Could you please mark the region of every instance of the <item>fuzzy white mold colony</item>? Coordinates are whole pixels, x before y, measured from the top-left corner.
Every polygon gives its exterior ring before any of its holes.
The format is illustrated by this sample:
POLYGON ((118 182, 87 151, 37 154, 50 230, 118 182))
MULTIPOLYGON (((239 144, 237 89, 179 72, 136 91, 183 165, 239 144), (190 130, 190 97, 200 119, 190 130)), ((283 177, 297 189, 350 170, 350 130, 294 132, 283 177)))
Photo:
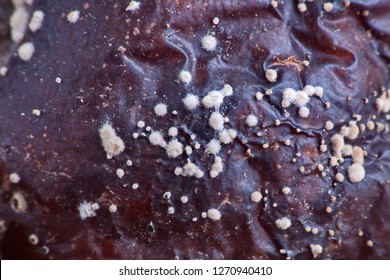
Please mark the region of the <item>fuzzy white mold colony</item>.
POLYGON ((362 181, 364 179, 365 175, 365 171, 364 167, 360 164, 356 163, 353 163, 348 169, 348 176, 349 180, 353 183, 357 183, 362 181))
POLYGON ((215 108, 219 108, 223 101, 224 97, 223 93, 220 91, 212 90, 214 91, 210 91, 202 100, 202 104, 207 108, 211 108, 213 107, 215 108))
POLYGON ((218 157, 216 157, 212 166, 212 169, 210 171, 210 176, 211 178, 215 178, 223 171, 223 167, 222 158, 218 157))
POLYGON ((154 107, 154 111, 157 116, 162 116, 166 115, 167 111, 167 105, 163 104, 164 103, 160 103, 158 104, 154 107))
POLYGON ((208 153, 216 155, 217 154, 220 152, 221 148, 220 142, 214 139, 213 139, 206 145, 207 151, 208 153))
POLYGON ((123 140, 119 137, 117 135, 113 127, 109 123, 105 123, 99 130, 99 134, 101 139, 102 145, 106 153, 107 157, 107 159, 111 159, 113 157, 118 155, 124 151, 125 146, 123 140))
POLYGON ((256 92, 255 96, 257 100, 262 100, 263 98, 263 94, 260 92, 256 92))
POLYGON ((196 109, 199 105, 199 97, 193 94, 187 94, 187 95, 183 100, 183 102, 185 106, 188 110, 192 110, 196 109))
POLYGON ((85 201, 83 201, 78 207, 79 214, 81 219, 84 220, 87 218, 94 217, 96 216, 96 210, 98 210, 100 208, 97 202, 93 203, 85 201))
POLYGON ((218 112, 213 112, 210 117, 209 120, 209 124, 214 130, 218 130, 219 131, 223 129, 224 121, 224 119, 222 115, 218 112))
POLYGON ((19 6, 21 7, 17 7, 13 13, 10 18, 11 36, 13 42, 18 43, 23 39, 27 25, 29 16, 29 14, 25 8, 23 7, 25 6, 19 6))
POLYGON ((149 142, 153 145, 159 146, 165 148, 167 144, 166 143, 161 132, 157 131, 153 131, 149 136, 149 142))
POLYGON ((246 124, 251 127, 256 126, 258 123, 258 121, 257 117, 252 114, 251 114, 247 116, 246 119, 246 124))
POLYGON ((207 217, 212 220, 216 221, 221 219, 221 213, 218 209, 212 208, 207 211, 207 217))
POLYGON ((18 48, 18 55, 22 60, 26 61, 30 61, 35 51, 35 47, 34 47, 33 43, 29 42, 27 42, 23 44, 18 48))
POLYGON ((340 134, 336 134, 331 138, 332 148, 334 152, 336 152, 341 153, 343 148, 345 144, 343 136, 340 134))
POLYGON ((286 195, 290 194, 291 192, 291 188, 287 187, 285 187, 282 189, 282 193, 286 195))
POLYGON ((134 183, 133 185, 132 183, 132 189, 135 190, 139 188, 139 184, 138 183, 134 183))
POLYGON ((214 17, 212 21, 214 25, 218 25, 220 21, 221 20, 217 17, 214 17))
POLYGON ((19 175, 18 174, 14 172, 15 173, 11 173, 9 177, 10 181, 15 184, 19 183, 21 179, 19 175))
POLYGON ((170 214, 171 215, 175 213, 175 208, 171 206, 169 208, 168 206, 167 213, 168 214, 170 214))
POLYGON ((76 10, 69 12, 67 16, 67 20, 71 23, 73 24, 77 22, 79 19, 80 15, 80 11, 76 10))
POLYGON ((388 91, 384 91, 380 97, 376 99, 376 107, 379 112, 381 112, 388 113, 390 110, 390 89, 386 90, 388 91))
POLYGON ((328 130, 332 130, 334 127, 334 125, 332 121, 326 121, 325 125, 325 129, 328 130))
POLYGON ((145 127, 145 122, 141 120, 137 122, 137 126, 138 128, 142 128, 145 127))
POLYGON ((176 137, 178 134, 178 129, 175 127, 171 127, 170 129, 169 127, 168 134, 168 135, 172 137, 176 137))
POLYGON ((252 202, 253 202, 257 203, 261 201, 263 197, 261 193, 258 191, 256 191, 252 193, 250 197, 252 202))
POLYGON ((56 77, 55 81, 57 84, 61 84, 62 80, 60 77, 56 77))
POLYGON ((274 69, 268 69, 266 72, 266 78, 269 82, 273 83, 276 82, 278 76, 277 73, 274 69))
POLYGON ((288 229, 291 225, 291 220, 289 219, 290 218, 284 217, 280 219, 277 219, 275 222, 275 223, 278 228, 282 230, 284 230, 288 229))
POLYGON ((135 11, 139 9, 140 7, 140 2, 132 0, 128 5, 126 8, 127 11, 135 11))
POLYGON ((175 169, 175 173, 177 176, 180 175, 186 177, 190 177, 194 176, 197 178, 201 178, 204 176, 204 172, 197 166, 188 159, 188 162, 182 167, 184 168, 177 168, 175 169))
POLYGON ((183 71, 180 71, 179 76, 180 81, 186 84, 189 84, 192 80, 192 76, 190 72, 185 70, 181 70, 183 71))
POLYGON ((166 154, 171 158, 175 158, 179 156, 183 153, 183 144, 178 141, 177 139, 174 139, 170 141, 166 147, 166 154))
POLYGON ((304 118, 308 118, 308 117, 310 113, 309 107, 308 109, 306 106, 302 106, 301 108, 300 106, 299 113, 300 117, 304 118))
POLYGON ((37 235, 33 234, 31 234, 28 239, 30 243, 30 244, 35 245, 37 245, 39 243, 39 239, 37 235))
POLYGON ((42 11, 38 10, 36 12, 35 10, 30 21, 29 25, 28 25, 30 30, 33 32, 35 32, 39 30, 42 26, 42 25, 44 18, 44 14, 42 11))
POLYGON ((232 129, 227 129, 229 130, 224 130, 220 131, 219 135, 219 139, 221 143, 225 144, 229 144, 229 143, 233 142, 233 140, 237 137, 237 133, 236 131, 232 129))
POLYGON ((325 12, 331 12, 333 8, 333 3, 329 2, 327 2, 323 4, 323 9, 324 7, 325 12))
POLYGON ((307 7, 305 3, 299 3, 297 6, 298 11, 301 13, 303 13, 307 11, 307 7))
POLYGON ((321 245, 315 244, 310 244, 311 251, 313 255, 314 259, 315 258, 323 252, 323 249, 321 245))
POLYGON ((211 35, 205 35, 201 40, 202 48, 203 48, 208 51, 213 51, 215 50, 217 45, 217 41, 216 37, 215 37, 211 35))

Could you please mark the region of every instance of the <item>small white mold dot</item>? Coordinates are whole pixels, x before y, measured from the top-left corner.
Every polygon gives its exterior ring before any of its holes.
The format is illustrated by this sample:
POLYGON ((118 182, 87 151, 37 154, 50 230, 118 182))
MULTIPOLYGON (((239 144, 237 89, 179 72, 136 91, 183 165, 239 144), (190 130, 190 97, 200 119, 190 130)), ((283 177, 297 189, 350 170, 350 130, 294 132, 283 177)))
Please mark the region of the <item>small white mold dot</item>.
POLYGON ((38 235, 32 234, 31 234, 28 239, 31 244, 33 245, 37 245, 39 241, 38 237, 36 236, 38 235))
POLYGON ((113 213, 117 212, 117 206, 113 204, 109 206, 109 210, 112 214, 113 213))
POLYGON ((140 7, 140 2, 132 0, 131 2, 130 0, 130 2, 126 8, 126 11, 133 11, 131 12, 138 10, 140 7))
POLYGON ((99 132, 102 144, 107 156, 107 159, 111 159, 114 156, 116 156, 123 152, 125 147, 124 144, 123 140, 119 137, 117 135, 113 127, 109 123, 105 123, 99 130, 99 132))
POLYGON ((32 114, 36 116, 40 116, 41 115, 41 111, 38 109, 34 109, 33 111, 32 109, 32 114))
POLYGON ((256 191, 252 193, 250 197, 252 202, 253 202, 257 203, 261 201, 263 197, 261 193, 258 191, 256 191))
POLYGON ((207 145, 207 147, 206 145, 207 151, 208 153, 216 155, 217 154, 220 152, 221 148, 220 142, 214 139, 212 139, 207 145))
POLYGON ((199 105, 199 100, 198 96, 197 96, 193 94, 189 93, 183 100, 183 102, 185 106, 188 110, 192 110, 196 109, 199 105))
POLYGON ((123 169, 119 168, 116 170, 116 175, 120 178, 122 178, 124 175, 125 174, 123 169))
POLYGON ((365 175, 365 171, 364 167, 360 164, 356 163, 353 163, 348 169, 348 178, 352 183, 356 183, 360 182, 364 179, 365 175))
POLYGON ((21 179, 19 175, 16 173, 11 173, 9 177, 10 181, 15 184, 19 183, 21 179))
POLYGON ((329 120, 330 121, 326 121, 325 125, 325 129, 327 130, 331 130, 335 127, 334 126, 333 122, 329 120))
POLYGON ((282 230, 284 230, 288 229, 291 225, 291 220, 289 219, 290 218, 284 217, 280 219, 277 219, 275 222, 275 223, 278 228, 282 230))
POLYGON ((210 117, 209 120, 209 124, 214 130, 218 130, 219 131, 223 129, 224 121, 224 119, 222 115, 218 112, 213 112, 210 117))
POLYGON ((278 76, 277 73, 274 69, 268 69, 266 72, 266 78, 269 82, 273 83, 276 82, 278 76))
POLYGON ((214 25, 218 25, 220 21, 221 20, 217 17, 214 17, 212 21, 214 25))
POLYGON ((168 214, 170 214, 171 215, 175 213, 175 208, 171 206, 169 208, 168 206, 167 213, 168 214))
POLYGON ((158 104, 154 107, 154 111, 157 116, 162 116, 166 115, 167 111, 167 105, 163 104, 164 103, 160 103, 158 104))
POLYGON ((217 41, 216 37, 215 37, 211 35, 205 35, 201 40, 202 48, 203 48, 208 51, 213 51, 215 50, 217 45, 217 41))
POLYGON ((166 192, 163 194, 163 198, 168 200, 169 199, 170 199, 172 195, 171 192, 166 192))
POLYGON ((77 22, 79 19, 80 15, 80 11, 76 10, 75 10, 68 13, 67 18, 68 21, 73 24, 77 22))
POLYGON ((169 158, 175 158, 179 156, 183 153, 183 144, 176 139, 174 139, 170 141, 166 147, 166 152, 169 158))
POLYGON ((187 203, 189 199, 188 198, 187 196, 182 196, 180 199, 180 200, 183 204, 187 203))
POLYGON ((18 55, 22 60, 26 61, 30 61, 35 51, 35 47, 34 47, 33 43, 29 42, 27 42, 23 44, 18 48, 18 55))
POLYGON ((37 31, 41 28, 44 18, 44 14, 42 11, 38 10, 36 11, 34 11, 34 12, 31 19, 29 24, 29 28, 32 32, 36 32, 37 31))
POLYGON ((301 108, 300 106, 299 113, 300 117, 304 118, 308 118, 310 114, 310 111, 308 107, 304 106, 302 106, 301 108))
POLYGON ((57 77, 56 76, 55 81, 57 84, 61 84, 62 80, 60 77, 57 77))
POLYGON ((127 166, 132 166, 133 164, 134 163, 130 160, 127 160, 126 163, 127 166))
POLYGON ((178 129, 175 127, 171 127, 170 129, 169 127, 168 134, 168 135, 172 137, 176 137, 178 134, 178 129))
POLYGON ((141 120, 137 122, 137 126, 138 128, 142 128, 145 127, 145 122, 141 120))
POLYGON ((257 117, 252 114, 251 114, 247 116, 246 119, 246 124, 251 127, 256 126, 258 123, 258 121, 257 117))
POLYGON ((305 3, 299 3, 297 6, 299 12, 302 13, 303 13, 307 11, 307 7, 305 3))
POLYGON ((333 7, 333 3, 329 2, 325 2, 327 3, 324 3, 323 7, 325 11, 325 12, 329 12, 332 11, 333 7))
POLYGON ((291 192, 291 188, 287 187, 285 187, 282 189, 282 193, 286 195, 290 194, 291 192))
POLYGON ((149 136, 148 138, 150 143, 153 145, 159 146, 162 147, 166 147, 166 143, 161 132, 157 131, 153 131, 149 136))
POLYGON ((185 70, 181 70, 183 71, 180 71, 179 76, 180 81, 186 84, 189 84, 192 80, 192 76, 190 72, 185 70))
POLYGON ((257 100, 262 100, 263 98, 263 94, 260 92, 256 92, 256 94, 255 95, 257 100))
POLYGON ((207 211, 207 217, 212 220, 216 221, 221 219, 221 213, 218 209, 212 208, 207 211))
POLYGON ((3 66, 4 67, 0 67, 0 76, 5 76, 7 74, 8 70, 8 68, 3 66))
POLYGON ((96 215, 96 210, 98 210, 100 208, 98 204, 99 203, 93 203, 85 201, 83 201, 78 207, 79 215, 82 220, 85 220, 86 218, 95 217, 96 215))
POLYGON ((133 185, 132 183, 132 189, 135 190, 139 188, 139 184, 138 183, 134 183, 133 185))
POLYGON ((311 251, 313 255, 314 259, 315 258, 323 252, 323 249, 321 245, 315 244, 310 244, 311 251))
POLYGON ((340 173, 337 173, 335 176, 335 180, 339 182, 343 182, 344 180, 344 175, 340 173))

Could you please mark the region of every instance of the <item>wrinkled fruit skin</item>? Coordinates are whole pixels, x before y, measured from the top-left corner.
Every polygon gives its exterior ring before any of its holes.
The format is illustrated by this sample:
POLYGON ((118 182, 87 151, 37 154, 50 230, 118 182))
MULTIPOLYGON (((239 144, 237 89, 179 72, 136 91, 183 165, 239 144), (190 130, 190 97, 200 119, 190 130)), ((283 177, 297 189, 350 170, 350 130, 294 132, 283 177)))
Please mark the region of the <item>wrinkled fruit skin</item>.
POLYGON ((7 259, 283 259, 313 259, 309 244, 320 244, 324 250, 316 259, 390 259, 390 134, 384 131, 367 130, 349 143, 367 150, 364 164, 366 175, 363 182, 352 184, 345 174, 351 159, 336 167, 329 167, 330 148, 323 154, 319 150, 322 138, 328 146, 331 137, 358 114, 363 118, 357 124, 369 122, 374 114, 378 122, 389 124, 385 114, 377 111, 373 92, 390 87, 389 67, 390 59, 390 2, 386 0, 370 1, 352 1, 348 9, 338 0, 330 13, 324 13, 321 0, 308 3, 307 13, 299 13, 296 7, 298 1, 286 1, 275 8, 265 1, 143 1, 138 11, 125 11, 129 1, 95 1, 85 10, 83 1, 69 0, 34 1, 31 11, 41 10, 46 14, 42 28, 36 33, 27 32, 23 42, 32 41, 36 50, 30 62, 24 62, 15 55, 8 61, 8 74, 0 79, 0 170, 2 178, 0 192, 0 217, 7 229, 1 233, 0 246, 1 257, 7 259), (228 83, 234 88, 234 95, 226 97, 219 111, 230 120, 224 127, 236 129, 238 135, 232 144, 223 145, 220 154, 225 168, 215 179, 208 174, 215 157, 206 153, 204 147, 216 134, 208 124, 208 116, 214 111, 200 106, 192 112, 184 107, 182 99, 190 92, 202 97, 212 90, 218 90, 228 83), (166 135, 172 125, 179 129, 178 139, 186 146, 198 141, 202 147, 191 154, 169 159, 164 149, 150 144, 147 130, 136 127, 139 120, 166 135), (299 89, 307 84, 323 86, 324 98, 311 98, 309 119, 300 118, 295 107, 287 107, 288 117, 281 106, 282 90, 288 87, 299 89), (99 128, 108 120, 125 143, 125 152, 108 160, 99 138, 99 128), (188 157, 206 173, 203 178, 176 176, 173 171, 187 162, 188 157), (97 202, 100 207, 95 216, 81 220, 78 207, 82 201, 97 202), (27 201, 27 212, 17 213, 11 208, 15 192, 21 192, 27 201), (200 46, 202 37, 213 32, 218 42, 216 51, 207 51, 200 46), (219 209, 222 217, 217 222, 200 216, 211 208, 219 209), (193 81, 187 85, 178 81, 178 73, 183 69, 191 71, 193 81), (161 101, 168 105, 168 115, 157 117, 152 108, 161 101), (245 125, 245 117, 250 113, 258 115, 259 125, 253 128, 245 125), (285 230, 278 229, 274 221, 287 216, 293 225, 285 230), (270 68, 277 69, 278 77, 275 83, 268 82, 264 72, 270 68), (80 11, 80 20, 72 25, 65 15, 75 9, 80 11), (256 101, 255 92, 270 88, 274 93, 256 101), (249 196, 259 190, 266 199, 254 204, 249 196), (22 180, 16 184, 10 182, 9 175, 15 171, 22 180), (332 131, 323 130, 326 120, 330 120, 336 125, 332 131), (323 177, 316 168, 317 163, 323 164, 327 175, 323 177), (339 171, 346 179, 338 184, 333 177, 339 171), (40 239, 35 246, 28 241, 32 233, 40 239), (305 227, 318 228, 318 234, 305 232, 305 227), (115 175, 118 168, 125 169, 124 178, 115 175), (111 204, 117 205, 118 211, 112 214, 108 209, 111 204), (283 187, 291 188, 291 194, 282 194, 283 187), (184 194, 190 199, 185 205, 180 199, 184 194), (34 108, 42 111, 39 117, 31 113, 34 108), (212 20, 216 15, 221 21, 214 26, 212 20), (163 198, 164 192, 171 192, 171 199, 163 198), (134 139, 133 132, 147 134, 134 139), (137 190, 130 188, 134 182, 140 184, 137 190), (174 214, 167 214, 168 207, 174 207, 174 214), (286 139, 291 139, 291 146, 283 145, 286 139), (373 248, 366 245, 367 240, 373 240, 373 248), (302 64, 302 60, 310 60, 309 67, 302 64), (364 10, 370 10, 368 17, 361 14, 364 10), (133 166, 125 166, 128 159, 132 160, 133 166), (324 103, 329 102, 332 106, 326 110, 324 103), (61 84, 55 82, 55 77, 61 77, 61 84), (334 236, 329 236, 328 230, 334 230, 334 236), (189 135, 197 135, 193 142, 189 135), (282 123, 275 126, 276 118, 282 123), (331 213, 324 211, 329 205, 331 213), (282 248, 289 253, 280 254, 282 248))

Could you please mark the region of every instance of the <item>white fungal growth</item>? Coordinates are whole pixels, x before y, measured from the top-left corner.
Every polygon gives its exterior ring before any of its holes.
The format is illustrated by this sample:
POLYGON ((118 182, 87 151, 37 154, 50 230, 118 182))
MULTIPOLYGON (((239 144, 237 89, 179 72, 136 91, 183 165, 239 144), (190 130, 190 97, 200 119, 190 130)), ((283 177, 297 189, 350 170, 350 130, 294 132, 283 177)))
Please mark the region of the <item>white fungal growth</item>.
POLYGON ((26 200, 24 196, 21 192, 15 192, 12 197, 11 200, 11 208, 17 213, 23 213, 27 211, 27 207, 28 205, 26 200))
POLYGON ((68 13, 67 18, 68 21, 73 24, 77 22, 79 19, 80 15, 80 11, 76 10, 75 10, 68 13))
POLYGON ((202 100, 202 104, 207 108, 211 108, 213 107, 215 108, 219 108, 223 101, 224 97, 223 93, 220 91, 212 90, 214 91, 210 91, 202 100))
POLYGON ((138 183, 134 183, 133 185, 132 183, 132 189, 135 190, 139 188, 139 184, 138 183))
POLYGON ((164 116, 167 112, 167 105, 163 104, 164 103, 160 103, 158 104, 154 107, 154 111, 157 116, 164 116))
POLYGON ((390 110, 390 90, 387 90, 387 93, 385 90, 381 95, 381 96, 376 99, 376 107, 379 112, 388 113, 390 110))
POLYGON ((29 14, 23 5, 19 7, 17 7, 13 13, 10 18, 11 36, 13 42, 18 43, 23 39, 25 32, 29 16, 29 14))
POLYGON ((184 99, 183 97, 183 102, 185 106, 188 110, 192 110, 196 109, 199 105, 199 97, 193 94, 189 93, 184 99))
POLYGON ((334 125, 332 121, 326 121, 325 125, 325 129, 328 130, 332 130, 334 127, 334 125))
POLYGON ((210 171, 210 176, 211 178, 215 178, 223 171, 223 167, 222 158, 218 157, 216 157, 212 166, 212 169, 210 171))
POLYGON ((343 147, 342 154, 346 156, 351 156, 353 152, 353 147, 350 145, 346 145, 343 147))
POLYGON ((297 91, 296 94, 296 98, 293 102, 293 104, 299 107, 305 106, 310 101, 310 97, 308 95, 305 91, 297 91))
POLYGON ((291 220, 289 219, 290 218, 284 217, 280 219, 277 219, 275 222, 275 223, 278 228, 282 230, 284 230, 288 229, 291 225, 291 220))
POLYGON ((316 91, 315 89, 316 88, 311 85, 306 85, 303 89, 304 93, 305 91, 309 97, 314 95, 316 91))
POLYGON ((342 150, 345 144, 343 136, 340 134, 336 134, 331 138, 332 148, 334 152, 342 152, 342 150))
POLYGON ((357 138, 360 132, 359 127, 355 124, 353 124, 348 127, 349 128, 348 133, 346 136, 348 139, 353 140, 357 138))
POLYGON ((315 244, 310 244, 311 251, 313 255, 314 259, 315 258, 323 252, 323 247, 321 245, 315 244))
POLYGON ((28 25, 30 30, 33 32, 34 32, 38 31, 41 27, 44 19, 44 14, 42 11, 38 10, 36 12, 35 10, 30 21, 29 25, 28 25))
POLYGON ((201 40, 202 48, 203 48, 208 51, 213 51, 215 50, 217 45, 217 41, 216 37, 215 37, 211 35, 205 35, 201 40))
POLYGON ((251 114, 247 116, 246 119, 246 124, 251 127, 256 126, 258 123, 258 121, 257 117, 252 114, 251 114))
POLYGON ((267 80, 272 83, 276 82, 277 78, 277 76, 278 76, 276 71, 273 69, 269 69, 267 70, 265 75, 267 80))
POLYGON ((204 176, 204 172, 197 166, 189 160, 188 161, 183 167, 184 168, 176 168, 175 170, 175 174, 177 175, 181 175, 186 177, 190 177, 194 176, 197 178, 201 178, 204 176))
POLYGON ((109 206, 109 212, 113 213, 117 212, 117 206, 114 204, 113 204, 109 206))
POLYGON ((193 151, 191 147, 190 146, 186 146, 185 149, 185 151, 187 155, 191 155, 193 151))
POLYGON ((291 188, 287 187, 285 187, 282 189, 282 193, 286 195, 290 194, 291 192, 291 188))
POLYGON ((208 153, 213 154, 215 155, 219 153, 221 149, 221 145, 220 142, 214 139, 213 139, 206 145, 207 151, 208 153))
POLYGON ((256 191, 252 193, 250 197, 252 202, 253 202, 257 203, 261 201, 263 197, 261 193, 258 191, 256 191))
POLYGON ((353 163, 348 169, 348 179, 353 183, 358 183, 362 181, 364 179, 365 175, 365 171, 364 167, 360 164, 356 163, 353 163))
POLYGON ((229 84, 225 84, 221 90, 220 90, 225 97, 230 96, 234 95, 233 94, 233 89, 229 84))
POLYGON ((109 123, 105 123, 99 130, 99 134, 101 139, 102 145, 106 153, 107 157, 107 159, 111 159, 113 157, 118 155, 123 152, 125 147, 124 144, 123 140, 119 137, 117 135, 113 127, 109 123))
POLYGON ((166 147, 166 152, 169 158, 175 158, 179 156, 183 153, 183 144, 176 139, 174 139, 170 141, 166 147))
POLYGON ((126 11, 135 11, 139 9, 140 7, 140 2, 132 0, 128 5, 126 8, 126 11))
POLYGON ((223 129, 224 121, 224 119, 222 115, 218 112, 213 112, 210 117, 209 120, 209 124, 214 130, 218 130, 219 131, 223 129))
POLYGON ((219 134, 219 138, 220 142, 224 144, 228 144, 232 142, 237 136, 237 132, 233 129, 229 129, 227 130, 222 130, 219 134))
POLYGON ((0 76, 5 76, 7 74, 8 70, 8 68, 3 66, 4 67, 0 67, 0 76))
POLYGON ((137 122, 137 126, 138 128, 142 128, 145 127, 145 122, 141 120, 137 122))
POLYGON ((189 199, 188 198, 187 196, 182 196, 180 199, 180 200, 183 204, 187 203, 189 199))
POLYGON ((171 215, 175 213, 175 208, 171 206, 169 208, 168 206, 167 213, 168 214, 170 214, 171 215))
POLYGON ((298 11, 301 13, 303 13, 307 11, 307 7, 305 3, 303 1, 301 4, 300 2, 297 6, 298 11))
POLYGON ((62 80, 60 77, 56 77, 55 81, 57 84, 61 84, 62 80))
POLYGON ((324 91, 322 87, 318 86, 316 86, 315 89, 315 94, 318 98, 322 98, 323 97, 323 93, 324 91))
POLYGON ((95 203, 84 201, 78 206, 79 215, 81 219, 81 220, 85 220, 86 218, 95 217, 96 215, 96 210, 98 210, 100 208, 98 204, 98 203, 95 202, 95 203))
POLYGON ((185 70, 181 70, 183 71, 180 71, 179 76, 180 81, 186 84, 189 84, 192 80, 192 76, 190 72, 185 70))
POLYGON ((364 162, 364 152, 362 148, 357 146, 356 146, 352 148, 352 154, 351 152, 352 158, 353 163, 357 163, 362 165, 364 162))
POLYGON ((299 113, 300 117, 304 118, 308 118, 310 114, 310 111, 308 107, 304 106, 302 106, 301 108, 300 106, 299 113))
POLYGON ((323 9, 324 7, 325 12, 329 12, 332 11, 333 7, 333 3, 329 2, 327 2, 323 4, 323 9))
POLYGON ((255 96, 257 100, 262 100, 263 98, 263 94, 260 92, 256 92, 255 96))
POLYGON ((37 245, 39 243, 39 239, 37 235, 35 234, 31 234, 28 239, 31 244, 33 245, 37 245))
POLYGON ((212 208, 207 211, 207 217, 212 220, 215 221, 220 220, 221 218, 221 213, 218 209, 212 208))
POLYGON ((161 132, 157 131, 153 131, 149 136, 148 138, 150 143, 153 145, 158 146, 165 148, 167 144, 166 143, 161 132))
POLYGON ((163 198, 169 200, 170 199, 172 195, 171 192, 166 192, 163 194, 163 198))
POLYGON ((29 42, 27 42, 23 44, 18 48, 18 55, 22 60, 26 61, 30 61, 35 51, 35 47, 34 47, 33 43, 29 42))
POLYGON ((116 175, 120 178, 122 178, 124 175, 125 174, 123 169, 119 168, 116 170, 116 175))
POLYGON ((344 175, 340 173, 337 173, 335 176, 335 180, 339 182, 343 182, 344 180, 344 175))
POLYGON ((178 134, 178 129, 175 127, 171 127, 170 129, 169 127, 168 134, 168 135, 172 137, 176 137, 178 134))
POLYGON ((19 183, 21 179, 19 175, 18 174, 14 172, 15 173, 11 173, 9 177, 10 181, 15 184, 19 183))

